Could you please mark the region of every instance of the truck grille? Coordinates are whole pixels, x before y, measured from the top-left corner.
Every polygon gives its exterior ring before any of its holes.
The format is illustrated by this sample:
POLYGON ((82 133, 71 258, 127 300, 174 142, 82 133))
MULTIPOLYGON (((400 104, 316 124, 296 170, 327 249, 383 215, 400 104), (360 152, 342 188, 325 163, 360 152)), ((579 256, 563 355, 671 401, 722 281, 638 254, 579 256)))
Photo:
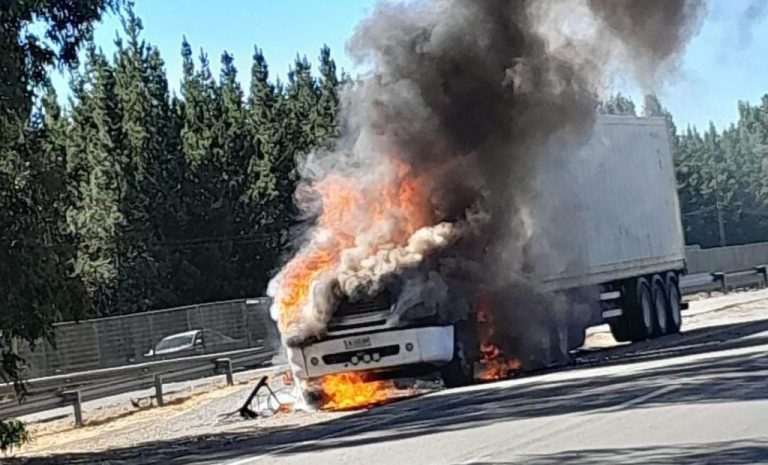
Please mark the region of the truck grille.
POLYGON ((342 300, 334 313, 334 317, 342 317, 389 311, 392 303, 392 298, 390 292, 385 291, 372 298, 355 302, 351 302, 345 298, 342 300))
POLYGON ((361 350, 330 354, 321 356, 323 361, 326 365, 342 364, 351 362, 353 356, 357 356, 361 360, 365 355, 369 355, 372 359, 378 361, 380 358, 398 355, 400 351, 400 345, 391 345, 389 346, 372 348, 361 350))

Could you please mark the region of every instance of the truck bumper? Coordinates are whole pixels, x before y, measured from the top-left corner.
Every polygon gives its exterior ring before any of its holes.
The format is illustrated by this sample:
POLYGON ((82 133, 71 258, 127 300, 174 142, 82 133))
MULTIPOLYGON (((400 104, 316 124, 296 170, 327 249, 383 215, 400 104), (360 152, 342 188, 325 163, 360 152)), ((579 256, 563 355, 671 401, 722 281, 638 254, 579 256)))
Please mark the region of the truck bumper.
POLYGON ((439 365, 450 362, 453 357, 454 330, 452 326, 439 326, 386 331, 366 334, 358 334, 340 338, 327 340, 300 348, 288 348, 289 361, 296 377, 300 379, 307 379, 342 372, 375 370, 424 363, 439 365))

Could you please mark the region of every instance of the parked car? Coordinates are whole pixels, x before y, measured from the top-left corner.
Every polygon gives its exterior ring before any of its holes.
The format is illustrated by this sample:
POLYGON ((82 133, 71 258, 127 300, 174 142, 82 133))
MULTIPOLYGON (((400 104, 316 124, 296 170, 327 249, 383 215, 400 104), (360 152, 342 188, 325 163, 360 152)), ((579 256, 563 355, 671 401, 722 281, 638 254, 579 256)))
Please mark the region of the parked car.
POLYGON ((243 339, 236 339, 210 329, 198 329, 170 335, 163 338, 152 348, 145 354, 145 358, 173 358, 200 354, 226 351, 241 348, 245 345, 243 339))

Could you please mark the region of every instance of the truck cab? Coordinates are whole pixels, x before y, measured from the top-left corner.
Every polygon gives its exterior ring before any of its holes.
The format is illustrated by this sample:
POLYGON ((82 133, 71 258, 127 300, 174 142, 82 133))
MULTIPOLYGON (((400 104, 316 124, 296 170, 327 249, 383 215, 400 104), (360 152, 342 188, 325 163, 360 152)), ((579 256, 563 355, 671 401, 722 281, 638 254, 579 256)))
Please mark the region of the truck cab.
POLYGON ((461 384, 461 380, 451 378, 450 366, 455 359, 455 325, 441 324, 435 315, 424 315, 424 310, 417 304, 410 306, 398 306, 392 292, 384 291, 373 297, 354 302, 345 298, 339 304, 328 326, 327 335, 320 340, 312 341, 298 347, 288 348, 288 359, 298 379, 315 379, 327 375, 352 371, 365 371, 375 376, 388 378, 440 370, 445 371, 446 384, 461 384))

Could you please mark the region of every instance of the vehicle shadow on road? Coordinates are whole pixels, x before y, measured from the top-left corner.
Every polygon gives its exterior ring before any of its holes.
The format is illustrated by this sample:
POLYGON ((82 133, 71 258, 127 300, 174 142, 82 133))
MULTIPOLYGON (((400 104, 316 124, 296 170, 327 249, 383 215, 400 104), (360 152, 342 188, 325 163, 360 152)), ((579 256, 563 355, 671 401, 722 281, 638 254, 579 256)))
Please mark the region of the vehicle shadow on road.
POLYGON ((581 350, 574 353, 576 365, 619 363, 625 363, 629 361, 648 360, 677 356, 690 355, 717 350, 745 347, 757 344, 752 340, 743 338, 756 334, 768 331, 768 319, 766 320, 745 322, 699 328, 672 335, 628 345, 590 350, 581 350))
POLYGON ((768 456, 768 441, 730 441, 705 444, 695 444, 675 446, 658 446, 637 448, 598 449, 590 450, 568 451, 546 455, 521 455, 515 458, 515 462, 470 462, 465 465, 557 465, 565 463, 573 465, 599 465, 617 463, 624 465, 643 464, 662 464, 691 465, 710 464, 714 465, 727 464, 749 464, 764 463, 768 456))
MULTIPOLYGON (((106 463, 115 464, 170 464, 174 465, 217 463, 248 456, 291 454, 395 442, 406 439, 491 425, 499 422, 582 413, 609 412, 621 409, 641 409, 667 405, 685 404, 689 405, 767 399, 768 395, 764 374, 768 366, 768 354, 756 357, 752 354, 702 358, 693 361, 628 373, 617 370, 597 376, 537 383, 533 375, 529 383, 511 387, 501 383, 489 384, 470 391, 455 390, 392 404, 319 424, 265 431, 255 427, 252 432, 224 433, 145 443, 133 447, 94 453, 65 454, 46 457, 7 460, 11 464, 37 465, 65 463, 78 464, 106 463), (631 401, 671 386, 668 390, 637 403, 631 401)), ((736 443, 713 449, 699 446, 672 448, 666 453, 677 460, 658 462, 657 449, 581 451, 559 456, 527 457, 523 463, 543 464, 554 463, 720 463, 754 463, 756 455, 765 458, 766 443, 736 443), (721 461, 718 454, 731 454, 721 461)), ((747 338, 721 342, 717 348, 722 349, 768 344, 768 335, 758 334, 768 330, 768 321, 733 326, 731 333, 747 338)), ((691 347, 684 350, 684 354, 711 351, 712 347, 706 344, 698 349, 691 347)))

